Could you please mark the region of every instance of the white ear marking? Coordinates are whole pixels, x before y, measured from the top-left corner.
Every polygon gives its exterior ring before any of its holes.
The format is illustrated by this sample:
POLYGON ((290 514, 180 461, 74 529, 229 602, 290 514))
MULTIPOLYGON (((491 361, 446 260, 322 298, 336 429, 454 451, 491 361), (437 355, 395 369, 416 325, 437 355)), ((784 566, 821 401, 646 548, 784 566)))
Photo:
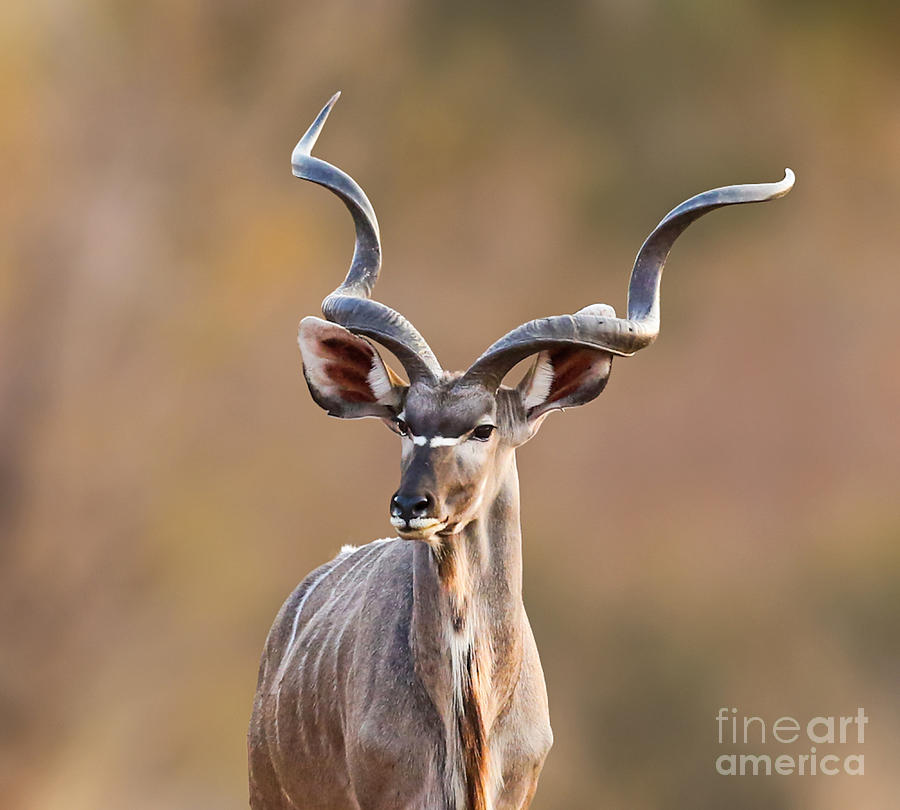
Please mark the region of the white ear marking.
POLYGON ((368 383, 378 403, 388 405, 393 404, 393 386, 377 353, 373 353, 371 367, 367 377, 368 383))
POLYGON ((555 374, 552 362, 547 354, 542 352, 539 356, 529 388, 523 404, 526 410, 541 404, 545 402, 550 392, 555 374))

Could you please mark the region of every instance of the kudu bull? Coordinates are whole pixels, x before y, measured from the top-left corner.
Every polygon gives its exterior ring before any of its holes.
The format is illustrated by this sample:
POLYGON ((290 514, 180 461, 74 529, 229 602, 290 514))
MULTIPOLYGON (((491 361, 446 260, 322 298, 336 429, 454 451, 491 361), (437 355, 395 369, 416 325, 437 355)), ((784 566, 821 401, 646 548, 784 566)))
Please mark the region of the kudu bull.
POLYGON ((489 347, 464 374, 445 372, 419 332, 401 314, 370 298, 381 264, 379 229, 372 206, 354 179, 310 153, 337 96, 324 108, 293 151, 293 174, 331 190, 347 205, 355 224, 357 243, 345 281, 323 301, 324 320, 309 316, 300 323, 299 340, 305 377, 314 400, 331 415, 345 418, 378 417, 401 437, 401 483, 390 502, 390 520, 400 537, 345 549, 305 579, 282 606, 265 643, 249 734, 250 803, 254 810, 503 810, 529 807, 552 739, 545 684, 537 650, 522 601, 522 559, 515 449, 533 437, 549 412, 590 402, 605 389, 614 355, 629 356, 653 342, 660 328, 659 287, 663 265, 675 240, 693 219, 724 205, 767 201, 785 195, 794 183, 790 169, 779 183, 722 187, 697 195, 672 210, 651 233, 637 255, 630 279, 626 318, 617 318, 612 307, 596 303, 573 314, 537 319, 518 327, 489 347), (370 340, 390 350, 408 373, 408 385, 384 363, 370 340), (515 388, 501 385, 512 366, 534 355, 530 369, 515 388))

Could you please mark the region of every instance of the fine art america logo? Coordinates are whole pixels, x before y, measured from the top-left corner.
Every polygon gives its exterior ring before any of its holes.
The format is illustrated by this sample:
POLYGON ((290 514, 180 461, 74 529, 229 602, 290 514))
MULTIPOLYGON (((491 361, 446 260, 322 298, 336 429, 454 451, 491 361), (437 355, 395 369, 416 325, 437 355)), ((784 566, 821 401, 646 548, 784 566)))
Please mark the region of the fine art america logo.
POLYGON ((717 773, 724 776, 765 775, 863 775, 865 771, 864 755, 857 747, 864 743, 868 719, 863 708, 858 708, 855 715, 839 716, 815 716, 803 722, 791 716, 782 716, 769 723, 761 717, 739 715, 736 708, 720 708, 716 717, 719 745, 745 747, 755 751, 773 745, 790 745, 798 743, 809 750, 803 753, 783 752, 771 753, 723 753, 717 757, 715 765, 717 773))

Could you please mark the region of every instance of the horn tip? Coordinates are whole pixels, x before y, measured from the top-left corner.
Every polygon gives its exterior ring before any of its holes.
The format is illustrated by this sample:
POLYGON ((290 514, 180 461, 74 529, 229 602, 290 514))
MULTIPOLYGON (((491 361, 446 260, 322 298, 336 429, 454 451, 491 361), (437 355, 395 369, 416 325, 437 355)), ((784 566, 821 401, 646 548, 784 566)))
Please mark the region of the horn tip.
POLYGON ((304 157, 309 157, 327 118, 335 104, 341 95, 341 91, 337 91, 324 106, 306 132, 298 142, 293 151, 291 161, 294 168, 294 175, 300 176, 296 169, 296 164, 304 157))
POLYGON ((785 174, 783 179, 776 184, 778 187, 778 196, 782 196, 788 193, 793 187, 795 183, 795 173, 789 168, 785 168, 785 174))

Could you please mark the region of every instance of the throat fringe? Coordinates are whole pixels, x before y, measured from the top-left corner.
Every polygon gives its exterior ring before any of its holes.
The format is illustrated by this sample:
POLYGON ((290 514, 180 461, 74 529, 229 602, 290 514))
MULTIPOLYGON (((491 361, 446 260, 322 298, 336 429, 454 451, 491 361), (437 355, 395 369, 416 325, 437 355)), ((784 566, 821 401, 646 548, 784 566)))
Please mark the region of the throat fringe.
POLYGON ((450 610, 448 634, 451 654, 451 672, 455 720, 456 754, 461 761, 461 773, 464 783, 462 792, 465 805, 458 810, 493 810, 489 794, 490 776, 490 763, 483 701, 489 690, 488 677, 490 662, 484 659, 483 639, 479 639, 478 621, 472 608, 471 591, 471 576, 465 556, 452 547, 443 546, 434 552, 440 581, 448 597, 450 610))

